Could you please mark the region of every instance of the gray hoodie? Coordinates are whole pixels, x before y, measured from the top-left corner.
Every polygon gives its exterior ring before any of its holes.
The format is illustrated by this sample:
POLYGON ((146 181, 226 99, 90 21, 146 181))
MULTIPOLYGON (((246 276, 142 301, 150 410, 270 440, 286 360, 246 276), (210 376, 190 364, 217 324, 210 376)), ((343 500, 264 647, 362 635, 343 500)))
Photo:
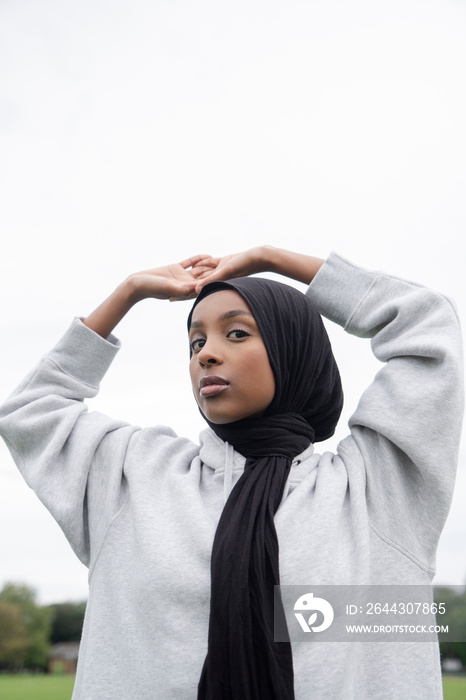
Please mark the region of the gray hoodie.
MULTIPOLYGON (((206 649, 209 610, 210 556, 217 521, 229 493, 243 471, 245 459, 208 429, 201 433, 199 446, 162 425, 142 429, 87 410, 84 399, 95 396, 101 379, 120 347, 113 335, 104 340, 76 319, 60 342, 25 379, 0 410, 0 431, 25 479, 58 522, 80 560, 89 568, 89 594, 73 700, 194 700, 206 649)), ((452 498, 463 409, 461 340, 457 313, 448 299, 417 284, 360 268, 332 253, 306 292, 322 314, 356 336, 370 338, 375 356, 385 364, 364 394, 349 424, 351 431, 334 453, 315 454, 312 446, 296 457, 275 521, 279 541, 281 584, 429 584, 435 572, 435 552, 452 498)), ((293 643, 296 700, 432 700, 442 697, 439 656, 437 643, 293 643)))

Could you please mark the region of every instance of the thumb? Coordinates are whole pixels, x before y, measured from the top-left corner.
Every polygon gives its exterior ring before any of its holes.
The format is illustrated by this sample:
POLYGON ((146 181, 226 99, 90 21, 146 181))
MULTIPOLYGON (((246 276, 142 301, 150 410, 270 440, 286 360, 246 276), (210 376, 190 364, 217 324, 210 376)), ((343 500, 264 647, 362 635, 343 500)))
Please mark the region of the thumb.
POLYGON ((167 298, 171 301, 176 300, 180 300, 192 298, 196 295, 195 290, 195 280, 185 282, 172 284, 169 289, 169 293, 167 298))
POLYGON ((181 301, 193 299, 197 296, 197 294, 193 285, 194 284, 186 284, 174 293, 169 296, 168 299, 170 302, 177 301, 181 301))
POLYGON ((204 278, 196 283, 195 290, 196 294, 200 294, 199 293, 204 286, 209 283, 223 278, 222 274, 218 272, 213 272, 213 273, 204 278))

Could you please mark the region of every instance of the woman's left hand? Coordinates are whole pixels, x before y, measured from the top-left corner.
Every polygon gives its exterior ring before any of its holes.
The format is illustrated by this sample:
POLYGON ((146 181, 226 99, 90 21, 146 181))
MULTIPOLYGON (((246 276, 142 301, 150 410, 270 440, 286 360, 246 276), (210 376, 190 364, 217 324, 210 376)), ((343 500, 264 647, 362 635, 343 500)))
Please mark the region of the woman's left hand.
POLYGON ((192 267, 193 274, 199 282, 195 285, 195 293, 199 294, 203 286, 208 283, 219 280, 224 280, 251 275, 261 272, 273 272, 309 285, 324 262, 324 259, 293 252, 268 245, 263 245, 239 253, 216 258, 210 258, 206 257, 197 261, 192 267))
POLYGON ((198 277, 199 281, 195 288, 196 293, 199 293, 204 285, 214 281, 231 279, 250 275, 268 270, 267 246, 259 246, 246 251, 217 258, 209 258, 205 260, 201 260, 193 266, 194 270, 198 266, 212 268, 203 271, 198 277))

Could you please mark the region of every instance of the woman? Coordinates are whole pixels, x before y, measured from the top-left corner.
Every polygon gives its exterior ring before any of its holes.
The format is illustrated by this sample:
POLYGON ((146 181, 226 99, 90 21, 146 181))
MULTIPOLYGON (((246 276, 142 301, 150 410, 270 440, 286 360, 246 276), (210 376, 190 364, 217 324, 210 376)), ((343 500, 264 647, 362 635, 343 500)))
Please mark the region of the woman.
POLYGON ((447 298, 409 282, 358 268, 334 253, 326 261, 269 247, 218 259, 199 256, 183 263, 130 276, 84 323, 76 319, 66 335, 9 399, 1 411, 0 430, 25 477, 60 524, 78 556, 89 568, 90 588, 74 698, 89 700, 140 698, 214 699, 311 698, 442 698, 438 645, 432 643, 328 644, 276 644, 271 639, 270 586, 280 584, 430 584, 434 574, 435 552, 452 496, 463 405, 460 334, 456 312, 447 298), (191 379, 196 400, 209 425, 196 445, 163 426, 141 429, 86 410, 83 400, 96 394, 100 380, 119 348, 111 330, 131 307, 142 298, 189 299, 201 291, 189 319, 191 379), (318 311, 356 335, 372 338, 373 352, 385 365, 363 396, 350 422, 351 434, 338 445, 337 454, 314 454, 312 442, 332 434, 341 406, 341 389, 328 341, 314 314, 298 301, 295 290, 279 292, 255 279, 217 283, 269 270, 310 285, 306 294, 318 311))

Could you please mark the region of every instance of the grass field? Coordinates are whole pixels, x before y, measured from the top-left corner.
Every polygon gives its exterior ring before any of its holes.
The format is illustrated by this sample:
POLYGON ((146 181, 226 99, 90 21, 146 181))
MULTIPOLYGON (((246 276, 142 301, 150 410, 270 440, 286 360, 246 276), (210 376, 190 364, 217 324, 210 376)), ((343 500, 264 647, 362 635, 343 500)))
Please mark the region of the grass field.
POLYGON ((33 675, 0 675, 0 696, 1 700, 70 700, 72 693, 74 682, 74 676, 68 675, 61 676, 43 675, 39 676, 33 675))
POLYGON ((443 682, 444 692, 444 700, 466 700, 466 677, 462 676, 462 677, 453 676, 455 677, 450 677, 444 678, 443 682))
MULTIPOLYGON (((20 676, 0 675, 0 700, 70 700, 74 682, 74 676, 20 676)), ((466 677, 449 677, 444 680, 444 700, 466 700, 466 677)))

